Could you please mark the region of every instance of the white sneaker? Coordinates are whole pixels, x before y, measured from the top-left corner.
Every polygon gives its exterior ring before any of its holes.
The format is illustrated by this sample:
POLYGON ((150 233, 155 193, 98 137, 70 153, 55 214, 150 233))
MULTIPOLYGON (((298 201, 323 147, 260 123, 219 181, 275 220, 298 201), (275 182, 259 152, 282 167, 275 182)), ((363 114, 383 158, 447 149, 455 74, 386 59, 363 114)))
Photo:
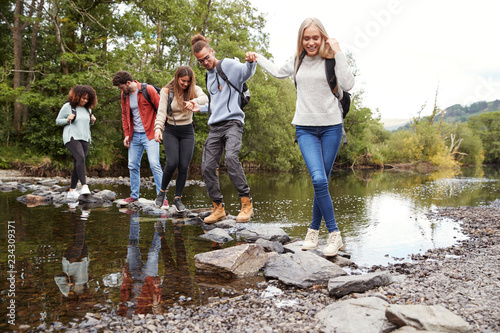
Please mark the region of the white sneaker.
POLYGON ((80 194, 75 190, 71 191, 69 191, 67 195, 67 199, 72 200, 76 200, 78 199, 80 194))
POLYGON ((323 251, 324 256, 333 256, 337 255, 338 251, 342 249, 344 246, 342 240, 340 231, 336 231, 331 233, 328 239, 327 244, 323 251))
POLYGON ((317 230, 309 228, 303 244, 302 249, 303 251, 308 250, 316 249, 318 245, 319 230, 317 230))
POLYGON ((91 193, 87 184, 83 185, 81 189, 80 194, 84 195, 89 194, 91 193))

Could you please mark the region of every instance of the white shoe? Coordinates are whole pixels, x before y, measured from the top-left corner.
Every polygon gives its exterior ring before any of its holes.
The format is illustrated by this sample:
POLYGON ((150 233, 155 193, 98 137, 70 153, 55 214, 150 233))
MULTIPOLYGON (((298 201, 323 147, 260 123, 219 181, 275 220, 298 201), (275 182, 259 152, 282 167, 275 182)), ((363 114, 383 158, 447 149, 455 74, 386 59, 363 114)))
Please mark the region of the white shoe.
POLYGON ((89 194, 91 193, 87 184, 83 185, 81 189, 80 194, 84 195, 89 194))
POLYGON ((327 244, 323 251, 324 256, 333 256, 337 255, 338 251, 342 249, 344 246, 342 240, 340 231, 336 231, 331 233, 328 239, 327 244))
POLYGON ((303 251, 308 250, 316 249, 318 245, 319 231, 319 230, 309 228, 303 244, 302 249, 303 251))
POLYGON ((80 194, 75 190, 71 190, 73 191, 69 191, 67 195, 67 199, 72 200, 76 200, 78 199, 80 194))

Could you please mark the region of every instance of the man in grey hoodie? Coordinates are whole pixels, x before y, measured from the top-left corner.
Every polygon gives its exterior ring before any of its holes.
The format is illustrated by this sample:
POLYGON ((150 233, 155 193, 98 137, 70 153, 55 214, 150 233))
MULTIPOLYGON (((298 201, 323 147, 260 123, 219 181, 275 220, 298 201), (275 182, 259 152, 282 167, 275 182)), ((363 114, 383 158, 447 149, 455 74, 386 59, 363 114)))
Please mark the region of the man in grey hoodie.
MULTIPOLYGON (((226 217, 217 171, 225 148, 225 161, 230 179, 237 190, 242 203, 242 208, 236 219, 237 222, 248 222, 253 215, 253 205, 250 196, 250 191, 243 168, 238 158, 241 146, 245 115, 241 108, 239 92, 221 78, 216 65, 220 60, 215 58, 213 49, 208 45, 209 40, 200 34, 193 36, 191 41, 193 52, 199 63, 207 69, 207 79, 206 86, 209 97, 209 104, 199 105, 193 102, 184 102, 191 105, 194 112, 211 112, 208 122, 209 128, 209 134, 204 146, 202 162, 202 172, 206 185, 208 194, 213 202, 214 208, 211 215, 204 219, 204 223, 214 223, 226 217)), ((256 63, 248 62, 244 64, 232 59, 225 59, 220 65, 228 80, 241 91, 244 83, 255 73, 256 63)))

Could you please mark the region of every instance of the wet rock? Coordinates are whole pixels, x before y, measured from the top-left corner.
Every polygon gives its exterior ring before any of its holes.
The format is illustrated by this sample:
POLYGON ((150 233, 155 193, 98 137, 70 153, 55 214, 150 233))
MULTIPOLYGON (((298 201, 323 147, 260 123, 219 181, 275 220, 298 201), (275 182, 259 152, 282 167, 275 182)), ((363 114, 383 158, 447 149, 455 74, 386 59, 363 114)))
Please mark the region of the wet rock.
POLYGON ((387 331, 391 326, 387 321, 385 315, 386 307, 390 304, 376 297, 366 297, 358 299, 352 299, 332 304, 326 307, 316 314, 316 318, 320 320, 325 326, 325 332, 337 333, 358 332, 363 332, 382 333, 387 331))
POLYGON ((195 255, 195 265, 198 270, 211 273, 225 275, 240 277, 244 277, 256 275, 259 270, 263 267, 267 260, 268 256, 261 247, 253 244, 247 244, 204 253, 202 253, 195 255))
POLYGON ((392 278, 389 272, 385 271, 372 273, 360 275, 340 276, 329 280, 328 284, 328 288, 330 296, 339 298, 354 292, 361 293, 379 286, 386 286, 392 283, 392 278))
POLYGON ((275 252, 279 254, 285 253, 284 252, 284 248, 282 244, 280 242, 276 241, 271 241, 260 238, 254 243, 258 245, 262 246, 265 251, 268 252, 275 252))
POLYGON ((438 305, 427 306, 425 305, 390 305, 386 311, 386 316, 389 321, 400 327, 403 326, 411 326, 420 330, 432 330, 442 332, 464 333, 471 332, 471 329, 467 322, 442 306, 438 305))
POLYGON ((276 278, 285 284, 292 285, 302 288, 308 288, 315 285, 326 285, 331 278, 348 274, 338 266, 325 259, 307 251, 306 252, 288 253, 273 257, 268 260, 264 269, 264 275, 267 277, 276 278))
POLYGON ((276 227, 263 227, 257 228, 251 227, 237 233, 237 236, 242 239, 246 239, 249 242, 254 242, 260 238, 271 241, 277 241, 283 244, 290 242, 290 238, 283 229, 276 227))
POLYGON ((232 241, 233 241, 233 239, 225 230, 218 228, 216 228, 200 236, 200 238, 212 241, 218 243, 226 243, 232 241))

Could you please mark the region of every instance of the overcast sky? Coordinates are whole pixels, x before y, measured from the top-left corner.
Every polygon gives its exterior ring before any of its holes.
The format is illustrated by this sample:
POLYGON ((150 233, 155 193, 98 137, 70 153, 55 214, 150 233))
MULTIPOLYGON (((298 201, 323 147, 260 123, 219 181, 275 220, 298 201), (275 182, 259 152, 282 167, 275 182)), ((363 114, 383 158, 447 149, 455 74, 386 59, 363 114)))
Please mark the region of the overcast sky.
POLYGON ((349 0, 249 0, 260 13, 267 13, 266 31, 270 36, 270 50, 277 64, 285 61, 295 53, 299 25, 306 17, 317 17, 322 21, 329 35, 338 39, 342 50, 352 52, 360 74, 355 85, 355 90, 364 90, 364 104, 373 110, 378 109, 383 119, 404 119, 416 116, 423 104, 427 105, 422 114, 427 116, 432 110, 436 90, 439 84, 438 106, 444 108, 456 104, 469 105, 477 101, 500 99, 500 0, 495 0, 349 0))

